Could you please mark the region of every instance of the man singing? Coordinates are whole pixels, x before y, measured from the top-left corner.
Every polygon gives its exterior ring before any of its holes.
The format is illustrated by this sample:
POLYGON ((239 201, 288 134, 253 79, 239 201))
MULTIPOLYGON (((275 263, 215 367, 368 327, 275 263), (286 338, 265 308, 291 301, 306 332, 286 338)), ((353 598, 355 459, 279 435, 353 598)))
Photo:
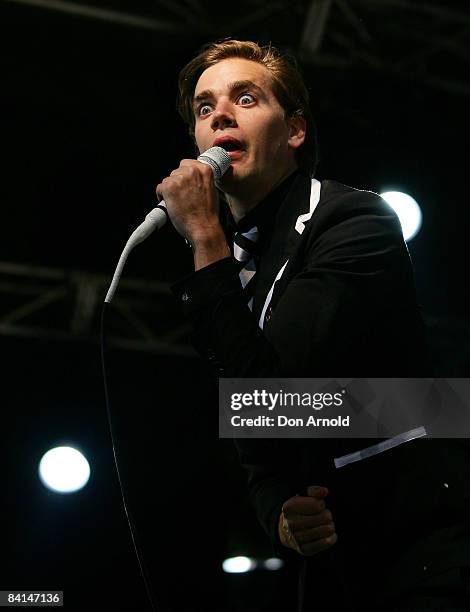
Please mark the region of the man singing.
MULTIPOLYGON (((220 377, 429 377, 421 322, 416 303, 412 267, 397 217, 379 196, 329 180, 315 180, 316 142, 306 87, 294 62, 273 48, 231 39, 207 45, 181 72, 179 82, 179 110, 200 153, 217 144, 229 151, 231 165, 216 189, 210 167, 188 158, 155 188, 165 200, 172 225, 192 245, 195 272, 172 288, 193 325, 196 347, 220 377)), ((470 481, 469 453, 462 442, 421 438, 336 470, 332 458, 375 443, 371 440, 237 440, 240 459, 246 469, 251 500, 277 554, 297 559, 301 568, 300 610, 381 610, 416 612, 424 609, 453 611, 470 609, 467 567, 470 563, 469 517, 470 481)))

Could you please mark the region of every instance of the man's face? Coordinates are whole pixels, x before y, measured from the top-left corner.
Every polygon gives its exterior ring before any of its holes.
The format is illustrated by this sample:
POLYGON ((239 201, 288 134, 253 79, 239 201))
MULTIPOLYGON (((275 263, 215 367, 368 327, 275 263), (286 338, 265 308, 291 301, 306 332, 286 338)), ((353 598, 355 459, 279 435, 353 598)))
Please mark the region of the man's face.
POLYGON ((273 94, 271 84, 271 75, 265 67, 255 62, 239 58, 230 58, 211 66, 202 73, 196 85, 194 96, 195 128, 195 139, 200 152, 218 144, 229 151, 233 163, 220 184, 227 193, 241 197, 248 195, 251 191, 265 191, 274 187, 296 167, 295 150, 304 141, 296 136, 292 137, 292 130, 284 118, 284 111, 273 94))

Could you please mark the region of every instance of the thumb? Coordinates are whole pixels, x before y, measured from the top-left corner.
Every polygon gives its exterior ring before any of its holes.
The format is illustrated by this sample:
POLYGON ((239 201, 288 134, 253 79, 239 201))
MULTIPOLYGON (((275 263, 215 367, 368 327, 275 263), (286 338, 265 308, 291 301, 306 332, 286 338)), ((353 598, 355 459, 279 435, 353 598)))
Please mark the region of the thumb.
POLYGON ((327 487, 322 486, 312 485, 307 488, 307 495, 313 497, 321 499, 325 497, 329 494, 329 491, 327 487))

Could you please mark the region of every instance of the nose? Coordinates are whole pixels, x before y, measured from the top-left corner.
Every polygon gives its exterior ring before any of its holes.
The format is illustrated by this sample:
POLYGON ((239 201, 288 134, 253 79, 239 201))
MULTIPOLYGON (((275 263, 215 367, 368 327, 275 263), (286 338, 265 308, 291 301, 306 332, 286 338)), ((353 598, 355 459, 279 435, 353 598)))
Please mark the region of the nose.
POLYGON ((236 126, 236 120, 234 114, 231 109, 229 104, 226 102, 222 103, 221 101, 217 106, 213 112, 211 122, 211 126, 214 130, 227 128, 236 126))

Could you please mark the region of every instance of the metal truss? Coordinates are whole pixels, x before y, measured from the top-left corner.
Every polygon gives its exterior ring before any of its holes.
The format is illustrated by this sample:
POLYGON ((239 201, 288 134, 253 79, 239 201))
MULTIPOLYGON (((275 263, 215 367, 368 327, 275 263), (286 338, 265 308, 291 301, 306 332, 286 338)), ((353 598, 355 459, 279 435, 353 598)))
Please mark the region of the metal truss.
POLYGON ((298 52, 304 62, 336 69, 366 69, 420 81, 437 88, 460 94, 470 95, 470 80, 468 67, 470 63, 470 9, 456 10, 450 3, 445 6, 434 2, 415 0, 311 0, 298 52))
POLYGON ((115 9, 111 8, 103 8, 100 2, 95 3, 91 2, 87 3, 72 2, 69 0, 3 0, 4 2, 12 4, 24 5, 35 8, 62 13, 68 15, 97 20, 124 26, 128 26, 136 28, 161 32, 172 33, 183 31, 182 24, 173 19, 155 18, 115 9))
POLYGON ((186 39, 203 39, 212 40, 229 35, 240 37, 254 37, 254 32, 293 52, 305 64, 338 71, 369 70, 416 80, 437 88, 466 96, 470 95, 470 5, 460 9, 455 2, 440 3, 436 0, 274 0, 268 3, 261 0, 240 0, 230 8, 229 17, 210 0, 163 0, 145 1, 89 0, 85 2, 58 0, 3 0, 11 4, 25 5, 157 32, 160 37, 182 36, 186 39))
MULTIPOLYGON (((109 276, 13 263, 0 262, 0 335, 59 341, 99 342, 101 307, 110 282, 109 276)), ((107 342, 110 347, 135 351, 156 353, 176 357, 195 358, 196 353, 189 344, 190 327, 179 314, 167 284, 137 279, 122 278, 106 319, 107 342)), ((437 370, 453 376, 467 376, 470 369, 470 320, 466 317, 438 317, 428 314, 425 318, 428 338, 435 355, 437 370)))
MULTIPOLYGON (((99 342, 101 308, 110 280, 109 276, 13 263, 0 262, 0 334, 50 340, 99 342)), ((166 284, 135 279, 122 279, 119 288, 106 317, 107 342, 109 346, 124 349, 157 353, 172 356, 193 357, 197 354, 188 343, 189 326, 178 313, 173 297, 166 284)))

